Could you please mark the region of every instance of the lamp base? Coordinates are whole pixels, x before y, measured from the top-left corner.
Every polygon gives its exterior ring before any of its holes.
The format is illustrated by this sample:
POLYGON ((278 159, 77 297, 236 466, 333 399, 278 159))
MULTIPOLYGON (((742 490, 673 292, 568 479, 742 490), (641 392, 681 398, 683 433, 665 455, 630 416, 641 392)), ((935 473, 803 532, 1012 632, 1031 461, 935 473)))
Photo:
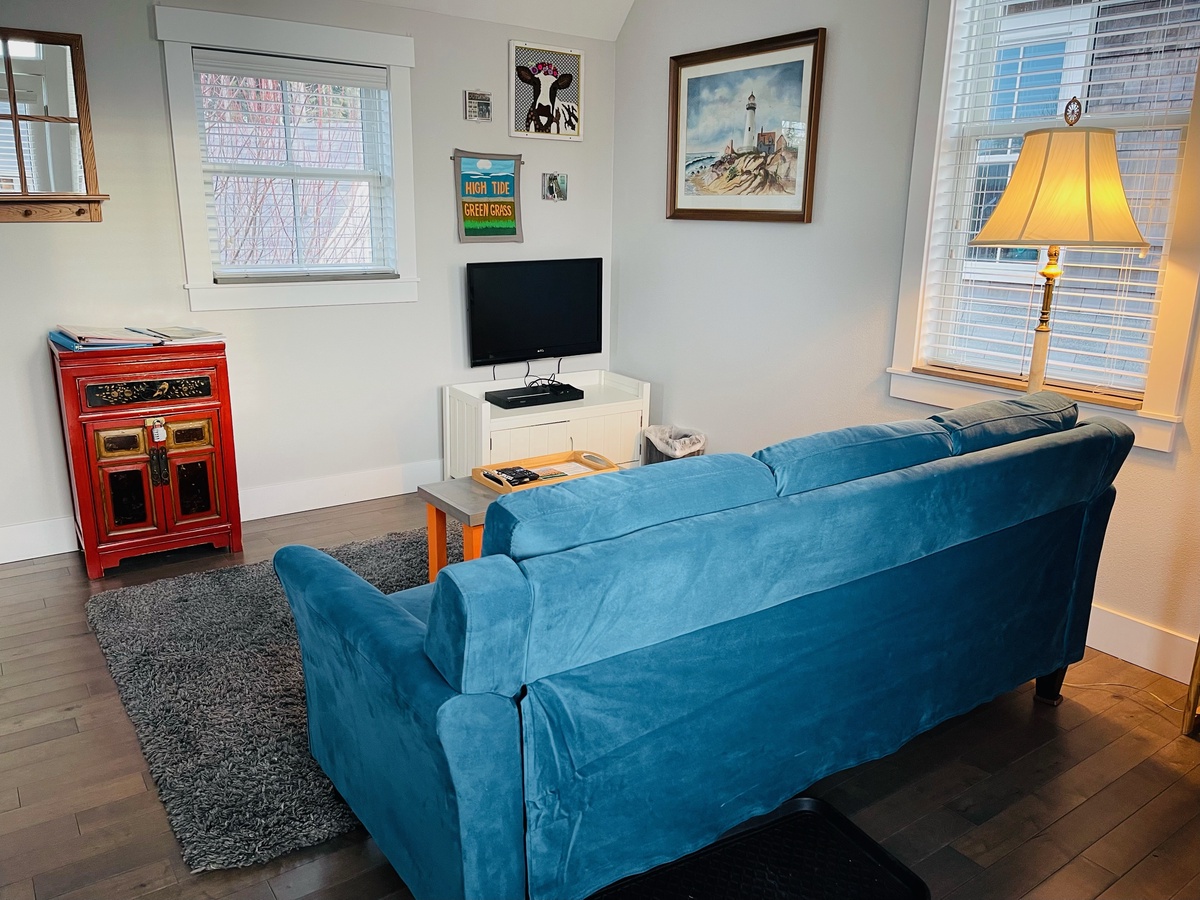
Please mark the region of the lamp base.
POLYGON ((1039 272, 1045 279, 1039 323, 1035 330, 1027 392, 1034 393, 1043 389, 1048 356, 1050 335, 1050 316, 1055 280, 1063 273, 1059 263, 1060 249, 1059 245, 1050 245, 1047 252, 1047 263, 1039 272))

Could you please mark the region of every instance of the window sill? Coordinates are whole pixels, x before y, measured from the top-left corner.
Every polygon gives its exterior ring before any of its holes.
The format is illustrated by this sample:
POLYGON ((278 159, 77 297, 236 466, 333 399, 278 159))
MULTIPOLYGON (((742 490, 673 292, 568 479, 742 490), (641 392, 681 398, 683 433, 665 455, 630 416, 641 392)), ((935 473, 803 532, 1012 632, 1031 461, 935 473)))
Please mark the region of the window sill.
MULTIPOLYGON (((992 399, 1009 399, 1024 392, 1020 387, 1007 388, 997 385, 973 383, 910 370, 890 367, 890 396, 944 408, 952 408, 992 399)), ((1078 393, 1066 391, 1079 403, 1081 419, 1104 415, 1120 420, 1134 430, 1135 446, 1162 452, 1171 452, 1177 428, 1182 421, 1182 416, 1156 414, 1142 409, 1121 409, 1080 400, 1078 393)))
MULTIPOLYGON (((912 369, 913 374, 926 375, 950 381, 959 381, 1021 393, 1027 392, 1027 380, 996 375, 990 375, 945 367, 914 365, 912 369)), ((1079 388, 1073 388, 1068 385, 1047 383, 1044 389, 1053 391, 1081 403, 1088 403, 1095 406, 1132 411, 1141 410, 1142 400, 1106 394, 1099 394, 1079 388)))
POLYGON ((239 284, 186 284, 191 310, 200 311, 329 306, 416 302, 419 279, 389 277, 380 280, 322 281, 307 283, 294 282, 239 284))

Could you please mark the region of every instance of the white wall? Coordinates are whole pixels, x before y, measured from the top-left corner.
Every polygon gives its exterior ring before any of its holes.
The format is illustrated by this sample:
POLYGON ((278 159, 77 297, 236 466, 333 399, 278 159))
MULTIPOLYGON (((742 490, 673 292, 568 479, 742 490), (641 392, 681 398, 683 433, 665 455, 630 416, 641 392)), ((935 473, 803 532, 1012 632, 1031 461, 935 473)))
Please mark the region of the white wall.
MULTIPOLYGON (((743 0, 736 9, 712 0, 638 0, 617 42, 614 244, 614 369, 652 381, 656 393, 651 418, 705 431, 714 450, 752 451, 776 440, 849 424, 929 415, 931 408, 889 398, 885 367, 890 364, 927 3, 922 0, 743 0), (829 30, 811 225, 678 221, 665 219, 667 82, 669 56, 821 26, 829 30)), ((1171 455, 1136 449, 1117 480, 1119 493, 1101 565, 1090 644, 1186 681, 1200 623, 1200 462, 1186 429, 1200 414, 1200 392, 1190 391, 1182 432, 1171 455)))
POLYGON ((617 42, 617 125, 614 256, 616 262, 614 367, 654 382, 654 418, 707 432, 713 450, 749 451, 791 436, 843 425, 910 415, 914 406, 887 398, 884 368, 890 357, 926 14, 925 0, 746 0, 736 8, 711 0, 641 0, 634 5, 617 42), (829 28, 818 141, 812 224, 666 220, 666 126, 669 56, 818 27, 829 28))
MULTIPOLYGON (((0 223, 0 412, 7 436, 0 444, 0 561, 73 549, 70 493, 45 333, 57 323, 122 325, 189 322, 226 332, 243 511, 249 518, 414 490, 417 482, 440 479, 440 384, 489 378, 491 371, 466 368, 463 271, 466 261, 565 256, 611 256, 614 44, 348 0, 172 0, 173 4, 414 36, 417 64, 412 78, 420 295, 416 304, 191 313, 186 299, 161 57, 147 0, 61 0, 6 0, 3 25, 83 34, 100 190, 110 195, 100 224, 0 223), (509 98, 508 39, 531 39, 585 50, 585 139, 579 143, 509 138, 505 115, 509 98), (453 148, 523 154, 524 244, 458 244, 451 156, 453 148), (462 116, 462 91, 468 87, 494 91, 493 123, 467 123, 462 116), (566 171, 572 192, 566 204, 540 200, 541 172, 566 171)), ((606 367, 606 354, 567 360, 563 370, 606 367)), ((524 368, 509 366, 500 377, 520 374, 524 368)))

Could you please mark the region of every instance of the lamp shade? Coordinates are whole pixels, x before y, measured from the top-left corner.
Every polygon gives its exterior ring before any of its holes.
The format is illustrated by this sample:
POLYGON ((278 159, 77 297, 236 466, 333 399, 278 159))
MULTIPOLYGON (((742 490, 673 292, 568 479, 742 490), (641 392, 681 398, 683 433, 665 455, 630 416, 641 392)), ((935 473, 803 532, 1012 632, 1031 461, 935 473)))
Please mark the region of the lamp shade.
POLYGON ((1133 218, 1123 188, 1116 155, 1116 132, 1111 129, 1075 127, 1034 130, 1027 133, 1011 178, 989 220, 970 244, 977 246, 1036 246, 1149 247, 1133 218))

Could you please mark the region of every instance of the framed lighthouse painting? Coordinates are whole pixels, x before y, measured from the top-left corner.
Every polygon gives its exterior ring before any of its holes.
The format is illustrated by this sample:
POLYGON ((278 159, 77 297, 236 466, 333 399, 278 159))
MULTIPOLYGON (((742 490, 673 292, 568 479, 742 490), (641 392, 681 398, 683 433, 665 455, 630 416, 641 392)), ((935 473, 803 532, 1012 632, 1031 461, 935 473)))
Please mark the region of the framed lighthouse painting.
POLYGON ((822 74, 827 29, 819 28, 670 58, 667 218, 802 222, 811 222, 822 74))

